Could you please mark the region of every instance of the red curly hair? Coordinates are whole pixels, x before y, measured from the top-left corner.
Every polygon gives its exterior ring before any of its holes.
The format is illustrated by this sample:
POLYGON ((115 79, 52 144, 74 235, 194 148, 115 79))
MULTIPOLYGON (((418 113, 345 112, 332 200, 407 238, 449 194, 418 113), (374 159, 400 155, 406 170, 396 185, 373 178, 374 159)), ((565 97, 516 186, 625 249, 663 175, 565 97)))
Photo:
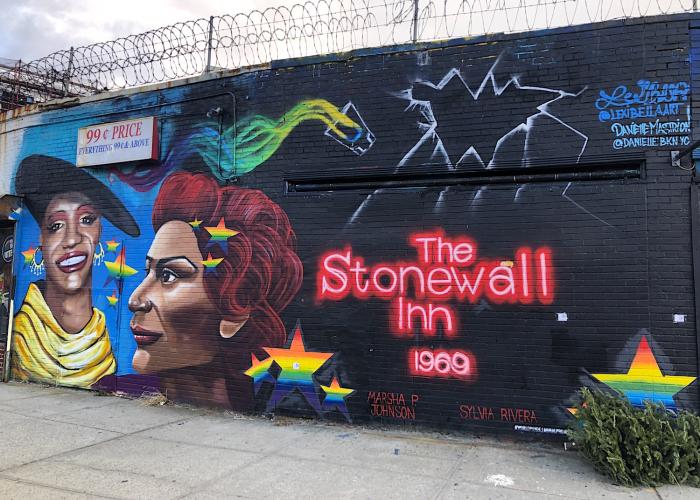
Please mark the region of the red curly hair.
POLYGON ((217 226, 222 218, 227 228, 240 232, 226 241, 226 253, 219 246, 210 244, 210 235, 204 228, 196 231, 199 249, 205 258, 209 254, 216 258, 224 259, 213 271, 205 275, 205 284, 209 297, 223 317, 234 320, 249 317, 243 329, 237 336, 245 337, 252 347, 283 345, 286 339, 286 331, 279 314, 290 302, 301 287, 303 268, 295 250, 296 238, 286 213, 261 191, 233 186, 222 187, 210 176, 199 173, 180 172, 171 175, 163 182, 154 204, 152 215, 154 232, 169 221, 177 220, 187 222, 202 220, 200 227, 217 226))

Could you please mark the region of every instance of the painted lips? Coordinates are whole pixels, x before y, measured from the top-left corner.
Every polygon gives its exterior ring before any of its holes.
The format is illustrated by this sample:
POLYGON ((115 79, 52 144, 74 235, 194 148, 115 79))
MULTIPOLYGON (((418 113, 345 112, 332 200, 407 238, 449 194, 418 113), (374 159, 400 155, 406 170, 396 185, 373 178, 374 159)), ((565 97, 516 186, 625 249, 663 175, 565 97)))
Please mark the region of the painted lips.
POLYGON ((71 252, 66 254, 59 258, 56 262, 57 267, 64 273, 70 273, 81 270, 85 266, 87 262, 87 254, 83 252, 71 252))
POLYGON ((158 341, 163 334, 145 329, 137 325, 130 326, 131 327, 134 338, 138 346, 141 347, 150 345, 158 341))

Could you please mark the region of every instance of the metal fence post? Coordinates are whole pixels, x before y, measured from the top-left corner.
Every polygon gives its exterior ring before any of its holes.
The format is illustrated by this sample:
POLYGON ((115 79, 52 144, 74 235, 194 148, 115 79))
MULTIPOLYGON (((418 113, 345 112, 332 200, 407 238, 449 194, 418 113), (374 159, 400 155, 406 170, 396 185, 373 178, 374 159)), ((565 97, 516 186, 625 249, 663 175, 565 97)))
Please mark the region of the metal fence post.
POLYGON ((70 47, 70 51, 68 68, 66 72, 64 72, 63 86, 64 96, 69 96, 69 86, 72 75, 74 55, 74 47, 70 47))
POLYGON ((15 82, 12 94, 11 99, 14 105, 19 105, 20 101, 20 94, 22 91, 22 85, 21 81, 22 75, 22 60, 20 59, 17 63, 14 70, 15 76, 14 74, 15 82))
POLYGON ((209 23, 209 30, 207 48, 208 53, 207 54, 207 63, 206 67, 205 72, 211 72, 211 61, 213 41, 213 22, 214 16, 210 16, 209 23))
POLYGON ((419 4, 419 0, 413 0, 414 8, 412 25, 413 23, 413 35, 412 37, 413 43, 416 43, 418 38, 418 24, 419 4))

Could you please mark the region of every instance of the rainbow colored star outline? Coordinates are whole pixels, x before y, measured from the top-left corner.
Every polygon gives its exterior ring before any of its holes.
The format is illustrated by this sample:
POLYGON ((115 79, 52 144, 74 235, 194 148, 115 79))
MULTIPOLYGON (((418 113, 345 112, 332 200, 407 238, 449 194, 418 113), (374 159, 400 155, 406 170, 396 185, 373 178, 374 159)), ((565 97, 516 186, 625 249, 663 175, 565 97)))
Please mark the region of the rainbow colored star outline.
POLYGON ((295 392, 300 393, 317 414, 321 414, 322 410, 316 388, 316 383, 313 376, 335 353, 308 351, 304 345, 302 329, 298 321, 290 337, 289 348, 280 348, 262 347, 270 357, 262 361, 263 364, 269 360, 279 366, 280 371, 275 382, 274 390, 267 403, 267 411, 271 411, 284 399, 295 392))
POLYGON ((273 358, 269 357, 261 361, 257 358, 255 354, 251 353, 251 367, 246 370, 244 374, 252 378, 254 385, 254 391, 256 395, 264 382, 275 383, 275 379, 269 371, 270 367, 272 366, 273 358))
POLYGON ((212 270, 218 266, 224 259, 222 258, 213 258, 211 254, 212 253, 208 253, 208 256, 206 260, 200 261, 205 268, 205 270, 212 270))
POLYGON ((23 255, 24 262, 23 262, 25 266, 30 264, 32 261, 35 255, 38 250, 38 247, 34 247, 33 245, 29 245, 31 246, 26 250, 21 252, 22 257, 23 255))
POLYGON ((673 397, 695 381, 697 377, 664 375, 661 370, 646 337, 642 336, 628 370, 626 374, 591 374, 595 379, 605 384, 628 399, 632 405, 643 408, 645 400, 655 403, 663 403, 667 409, 674 410, 678 407, 673 397))
POLYGON ((223 252, 227 254, 227 243, 228 239, 240 233, 237 231, 226 227, 224 218, 222 217, 217 225, 218 226, 205 226, 204 228, 210 235, 210 239, 207 247, 214 245, 219 245, 223 252))
POLYGON ((334 408, 338 410, 344 415, 348 421, 351 421, 345 399, 355 392, 355 390, 350 388, 343 388, 340 384, 337 376, 334 376, 329 386, 320 385, 321 389, 325 392, 326 396, 323 402, 323 406, 326 411, 332 411, 334 408))
POLYGON ((106 241, 107 251, 110 252, 114 252, 116 253, 118 248, 121 243, 113 239, 112 240, 106 241))

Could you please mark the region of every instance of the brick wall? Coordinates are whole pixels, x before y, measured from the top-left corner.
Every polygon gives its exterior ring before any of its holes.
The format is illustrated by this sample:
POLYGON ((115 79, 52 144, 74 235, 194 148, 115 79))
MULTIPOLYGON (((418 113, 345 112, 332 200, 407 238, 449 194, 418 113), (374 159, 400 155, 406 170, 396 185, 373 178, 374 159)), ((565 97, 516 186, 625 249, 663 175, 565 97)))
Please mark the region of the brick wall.
MULTIPOLYGON (((690 205, 691 173, 671 166, 669 153, 691 143, 691 19, 677 16, 510 36, 501 36, 274 63, 272 67, 176 87, 131 93, 17 119, 11 138, 19 146, 8 169, 34 153, 74 162, 78 128, 144 116, 159 118, 160 162, 82 169, 105 186, 131 215, 116 215, 114 205, 91 180, 77 179, 72 187, 46 188, 68 204, 57 218, 31 206, 21 214, 18 248, 32 259, 19 259, 16 304, 21 304, 31 282, 42 281, 39 289, 58 325, 76 335, 89 335, 66 311, 84 315, 70 279, 104 316, 115 366, 96 375, 50 367, 47 373, 62 383, 129 391, 162 390, 169 398, 250 411, 285 413, 351 421, 414 422, 437 426, 559 433, 581 386, 622 390, 634 403, 651 398, 676 408, 698 409, 697 358, 690 205), (103 250, 103 258, 77 270, 56 263, 71 251, 70 232, 78 235, 88 257, 103 250), (81 218, 87 204, 100 220, 100 230, 81 218), (129 216, 141 227, 138 238, 125 233, 129 216), (125 264, 136 272, 114 275, 112 263, 125 264), (42 270, 33 251, 39 244, 47 262, 42 270), (190 264, 167 260, 188 255, 190 264), (52 254, 48 240, 63 250, 52 254)), ((40 175, 25 177, 27 200, 46 189, 40 175)), ((25 366, 20 376, 37 378, 40 371, 25 366)), ((26 332, 27 345, 39 345, 36 332, 26 332)), ((46 161, 45 172, 67 167, 46 161)))

